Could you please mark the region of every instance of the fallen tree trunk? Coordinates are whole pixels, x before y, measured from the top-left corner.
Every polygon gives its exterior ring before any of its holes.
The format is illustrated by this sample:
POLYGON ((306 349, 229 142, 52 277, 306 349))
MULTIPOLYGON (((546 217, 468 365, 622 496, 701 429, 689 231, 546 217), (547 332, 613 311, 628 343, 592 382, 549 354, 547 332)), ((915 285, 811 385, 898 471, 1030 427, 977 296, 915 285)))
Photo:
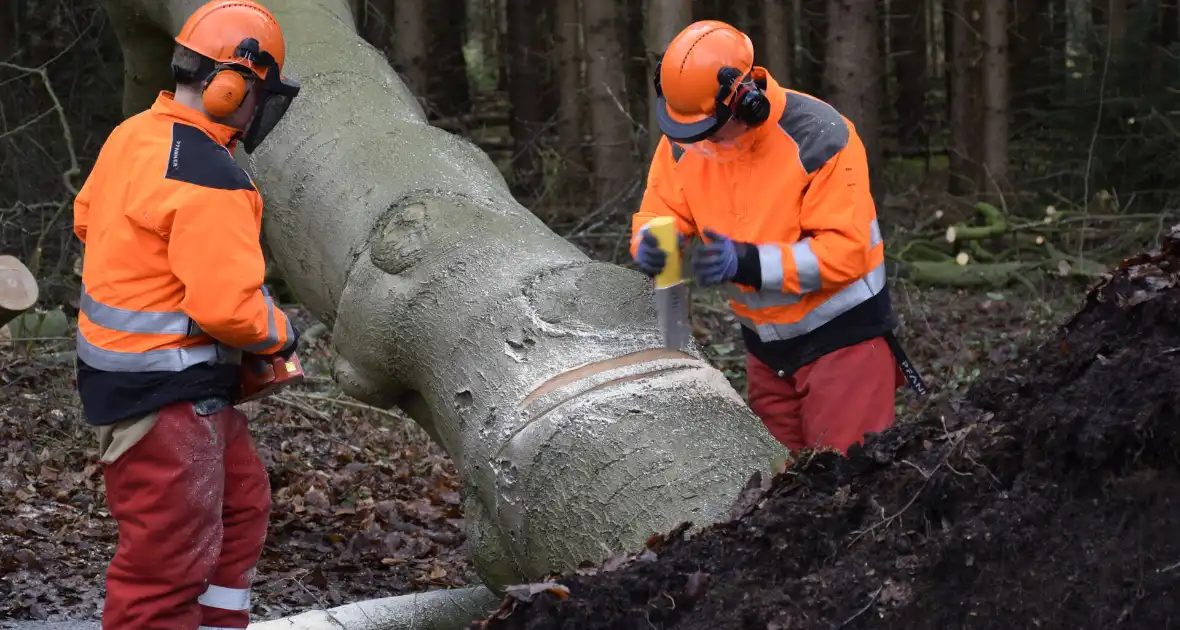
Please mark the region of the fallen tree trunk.
MULTIPOLYGON (((475 568, 494 590, 639 546, 648 537, 688 519, 702 525, 721 518, 749 475, 785 455, 722 375, 693 348, 686 353, 661 349, 649 283, 639 272, 592 261, 518 204, 489 158, 465 140, 428 125, 423 112, 381 54, 357 36, 346 0, 267 0, 288 37, 288 71, 303 83, 303 92, 282 123, 254 156, 238 155, 266 196, 265 238, 288 285, 306 307, 332 329, 340 360, 335 374, 348 393, 378 407, 400 406, 447 450, 464 478, 464 506, 475 568)), ((158 90, 169 88, 170 37, 202 0, 104 0, 126 56, 125 110, 128 115, 148 107, 158 90)))
POLYGON ((38 299, 39 289, 36 280, 27 268, 15 257, 8 255, 0 255, 0 326, 3 326, 20 314, 34 305, 38 299))

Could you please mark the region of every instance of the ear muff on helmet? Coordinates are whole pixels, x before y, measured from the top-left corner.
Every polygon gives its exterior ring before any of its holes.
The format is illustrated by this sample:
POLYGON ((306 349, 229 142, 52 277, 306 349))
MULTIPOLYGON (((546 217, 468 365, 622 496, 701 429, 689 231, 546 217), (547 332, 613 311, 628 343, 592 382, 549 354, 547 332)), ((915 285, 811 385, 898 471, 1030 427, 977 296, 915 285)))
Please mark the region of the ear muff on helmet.
POLYGON ((224 117, 231 114, 240 107, 247 93, 246 79, 240 71, 225 64, 217 64, 212 74, 202 84, 202 102, 206 111, 213 117, 224 117))
POLYGON ((216 117, 224 117, 234 112, 242 103, 247 93, 246 72, 252 72, 252 67, 266 67, 273 64, 273 59, 261 51, 258 40, 253 38, 245 38, 237 46, 233 53, 234 61, 217 63, 202 85, 202 99, 204 107, 209 114, 216 117))
POLYGON ((275 58, 266 50, 261 50, 258 41, 253 38, 245 38, 234 52, 234 61, 216 63, 202 84, 202 101, 207 112, 213 117, 223 117, 231 114, 241 106, 250 88, 258 91, 258 101, 249 123, 242 135, 243 148, 250 154, 257 148, 283 117, 302 87, 294 77, 282 76, 280 67, 275 58), (256 80, 253 86, 247 84, 247 78, 256 80))
POLYGON ((718 80, 721 87, 717 97, 718 108, 724 107, 730 111, 733 117, 746 124, 756 126, 764 122, 769 117, 771 105, 765 94, 753 79, 752 73, 748 73, 743 78, 739 70, 728 67, 722 67, 718 73, 718 80), (731 92, 733 96, 729 98, 731 92))

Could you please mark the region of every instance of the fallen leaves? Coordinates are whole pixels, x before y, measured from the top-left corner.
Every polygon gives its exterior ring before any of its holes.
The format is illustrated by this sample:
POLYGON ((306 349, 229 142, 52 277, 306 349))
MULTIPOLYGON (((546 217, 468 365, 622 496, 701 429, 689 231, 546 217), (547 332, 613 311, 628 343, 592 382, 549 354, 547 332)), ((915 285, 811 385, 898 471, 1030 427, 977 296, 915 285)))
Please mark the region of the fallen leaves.
POLYGON ((554 581, 542 581, 542 582, 514 585, 505 588, 505 596, 501 603, 500 607, 487 618, 483 620, 473 622, 470 628, 486 628, 488 620, 499 619, 506 619, 513 614, 520 604, 531 604, 538 595, 549 594, 562 601, 569 597, 569 589, 565 586, 554 581))
POLYGON ((756 471, 748 480, 744 487, 729 509, 728 516, 731 521, 739 519, 758 505, 770 487, 773 476, 762 471, 756 471))
MULTIPOLYGON (((370 598, 467 585, 474 578, 469 565, 459 479, 451 461, 413 424, 357 409, 327 405, 314 414, 270 400, 246 406, 256 447, 270 474, 272 493, 271 521, 254 588, 252 613, 260 620, 370 598)), ((71 366, 47 365, 0 348, 0 523, 0 618, 50 620, 98 618, 104 594, 104 575, 118 538, 115 523, 106 511, 105 492, 94 431, 81 420, 71 366)))
POLYGON ((548 593, 552 594, 559 599, 565 599, 569 596, 569 592, 568 588, 556 582, 548 581, 543 582, 511 586, 505 589, 507 597, 524 602, 532 602, 536 595, 543 593, 548 593))

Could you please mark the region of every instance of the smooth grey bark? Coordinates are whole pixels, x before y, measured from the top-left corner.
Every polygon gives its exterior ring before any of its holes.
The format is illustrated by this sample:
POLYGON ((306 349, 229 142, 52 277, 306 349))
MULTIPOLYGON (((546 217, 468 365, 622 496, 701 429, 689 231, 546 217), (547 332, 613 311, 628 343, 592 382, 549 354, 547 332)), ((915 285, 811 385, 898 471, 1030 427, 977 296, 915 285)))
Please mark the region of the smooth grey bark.
MULTIPOLYGON (((700 525, 721 519, 748 476, 785 454, 721 374, 698 355, 661 349, 649 282, 640 273, 590 259, 514 201, 493 162, 471 143, 427 124, 422 110, 380 53, 357 36, 346 0, 266 0, 286 31, 289 72, 303 83, 303 95, 255 155, 238 154, 266 197, 264 233, 282 274, 302 304, 332 329, 340 358, 335 375, 350 395, 380 407, 400 406, 449 452, 464 480, 465 513, 475 568, 493 590, 641 546, 646 538, 688 519, 700 525)), ((126 112, 141 111, 167 83, 171 36, 202 0, 104 0, 127 59, 126 112)))

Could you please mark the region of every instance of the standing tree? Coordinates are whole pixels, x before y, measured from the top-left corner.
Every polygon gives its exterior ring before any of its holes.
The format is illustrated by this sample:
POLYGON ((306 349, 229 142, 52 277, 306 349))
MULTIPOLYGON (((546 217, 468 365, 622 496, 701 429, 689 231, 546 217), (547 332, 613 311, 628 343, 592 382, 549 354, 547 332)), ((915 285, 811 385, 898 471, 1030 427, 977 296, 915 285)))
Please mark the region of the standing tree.
MULTIPOLYGON (((692 22, 692 0, 648 0, 646 30, 646 54, 648 61, 648 74, 647 89, 648 101, 654 104, 656 97, 653 79, 656 65, 668 44, 678 33, 692 22)), ((653 153, 661 138, 656 117, 656 108, 651 106, 648 117, 648 157, 653 153)))
POLYGON ((615 2, 584 0, 583 5, 587 66, 587 77, 596 199, 599 204, 617 203, 635 173, 632 158, 632 128, 627 107, 625 66, 620 36, 618 8, 615 2))
POLYGON ((1007 190, 1008 164, 1008 34, 1008 2, 986 2, 982 22, 983 63, 982 76, 983 123, 982 136, 982 174, 985 179, 979 186, 980 190, 992 190, 1001 195, 1007 190))
POLYGON ((881 156, 881 120, 880 115, 883 93, 883 67, 878 48, 878 24, 875 0, 828 0, 827 23, 840 26, 828 30, 825 63, 824 83, 827 87, 824 95, 831 104, 853 123, 865 146, 872 180, 873 196, 880 203, 882 196, 881 156))
POLYGON ((982 121, 982 103, 979 95, 980 71, 978 60, 980 56, 980 23, 979 0, 944 0, 947 4, 945 19, 950 51, 947 75, 950 137, 949 154, 949 190, 953 195, 973 192, 981 177, 979 163, 982 121))
POLYGON ((584 135, 583 114, 586 110, 582 97, 584 87, 582 64, 584 58, 581 33, 581 3, 577 0, 556 0, 555 16, 556 22, 558 109, 559 120, 558 137, 558 152, 562 159, 562 185, 574 186, 581 182, 588 171, 583 151, 584 135))
POLYGON ((428 80, 430 35, 428 25, 428 15, 427 0, 399 0, 389 3, 394 10, 394 65, 405 79, 410 92, 424 101, 428 95, 428 80))
POLYGON ((509 59, 508 93, 512 113, 509 121, 512 140, 512 180, 516 194, 521 197, 535 195, 542 185, 542 163, 540 147, 540 135, 546 116, 543 89, 546 64, 543 33, 547 25, 544 19, 549 10, 546 3, 536 0, 513 0, 507 4, 508 17, 507 32, 509 59))
POLYGON ((790 3, 784 0, 762 0, 762 14, 763 44, 760 50, 756 50, 761 58, 761 62, 782 86, 791 87, 793 79, 792 66, 792 56, 793 42, 791 23, 793 19, 790 3))

